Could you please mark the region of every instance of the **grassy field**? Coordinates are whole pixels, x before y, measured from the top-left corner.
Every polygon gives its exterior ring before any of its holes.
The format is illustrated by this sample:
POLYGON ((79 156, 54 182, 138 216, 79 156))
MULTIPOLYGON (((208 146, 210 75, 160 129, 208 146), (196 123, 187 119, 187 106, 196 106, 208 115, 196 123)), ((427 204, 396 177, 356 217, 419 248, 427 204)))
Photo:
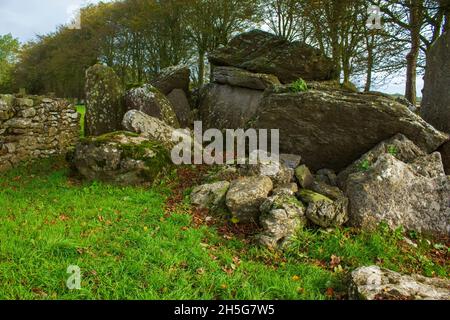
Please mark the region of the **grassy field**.
POLYGON ((238 228, 222 221, 209 218, 208 213, 194 210, 189 206, 187 194, 180 186, 180 172, 174 172, 158 185, 142 187, 117 187, 93 183, 85 184, 69 176, 67 164, 62 159, 51 159, 28 164, 0 176, 0 299, 340 299, 345 298, 345 283, 348 272, 359 266, 375 264, 404 272, 418 272, 428 276, 449 277, 448 247, 444 244, 422 240, 409 233, 418 245, 417 249, 405 243, 401 230, 393 232, 382 226, 374 233, 359 233, 350 229, 338 229, 333 231, 303 230, 285 253, 271 252, 249 244, 251 238, 238 228), (67 269, 70 265, 80 266, 82 273, 82 290, 72 291, 66 288, 67 269))

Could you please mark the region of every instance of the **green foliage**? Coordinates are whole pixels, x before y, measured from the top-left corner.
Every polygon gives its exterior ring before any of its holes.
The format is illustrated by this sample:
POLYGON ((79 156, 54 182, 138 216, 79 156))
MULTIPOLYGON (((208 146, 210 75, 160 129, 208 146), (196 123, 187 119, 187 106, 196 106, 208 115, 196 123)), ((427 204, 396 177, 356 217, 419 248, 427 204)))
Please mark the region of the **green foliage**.
POLYGON ((359 164, 359 170, 362 171, 366 171, 370 169, 371 165, 370 161, 366 159, 362 161, 359 164))
POLYGON ((308 88, 307 84, 303 79, 299 78, 299 79, 292 83, 290 87, 290 89, 291 91, 296 93, 299 92, 304 92, 308 91, 308 88))
POLYGON ((429 243, 419 237, 415 240, 417 249, 403 243, 403 230, 392 232, 384 225, 373 233, 357 232, 351 229, 338 229, 331 231, 301 230, 286 252, 273 252, 250 245, 237 236, 225 237, 220 234, 215 226, 194 227, 188 201, 169 214, 165 209, 166 198, 171 194, 170 181, 178 176, 175 170, 159 185, 151 188, 111 186, 95 182, 83 184, 69 179, 67 165, 56 158, 33 163, 0 175, 0 260, 0 298, 5 299, 269 299, 330 299, 330 288, 339 293, 345 294, 346 275, 356 267, 375 264, 403 272, 416 272, 426 275, 448 277, 450 266, 434 261, 432 251, 447 252, 448 248, 441 244, 429 243), (70 264, 80 266, 82 273, 82 291, 71 291, 66 288, 67 268, 70 264))
POLYGON ((388 147, 388 153, 394 156, 396 156, 397 155, 399 151, 397 147, 396 146, 392 146, 392 145, 388 147))
POLYGON ((7 34, 5 35, 0 35, 0 93, 10 93, 11 88, 12 84, 12 74, 14 66, 17 61, 17 56, 19 49, 20 45, 17 39, 13 38, 11 34, 7 34))

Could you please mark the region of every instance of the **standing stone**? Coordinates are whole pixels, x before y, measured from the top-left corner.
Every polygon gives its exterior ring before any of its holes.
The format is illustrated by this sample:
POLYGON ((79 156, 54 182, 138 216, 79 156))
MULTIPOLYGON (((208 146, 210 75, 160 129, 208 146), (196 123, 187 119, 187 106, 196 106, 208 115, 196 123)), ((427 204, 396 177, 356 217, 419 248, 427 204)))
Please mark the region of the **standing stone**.
POLYGON ((434 43, 427 55, 428 59, 425 77, 425 81, 421 111, 422 117, 436 128, 443 131, 450 133, 450 31, 447 31, 434 43))
POLYGON ((98 64, 88 69, 86 73, 86 136, 98 136, 107 133, 113 132, 121 129, 121 122, 125 112, 123 104, 123 96, 124 92, 119 79, 112 68, 98 64))

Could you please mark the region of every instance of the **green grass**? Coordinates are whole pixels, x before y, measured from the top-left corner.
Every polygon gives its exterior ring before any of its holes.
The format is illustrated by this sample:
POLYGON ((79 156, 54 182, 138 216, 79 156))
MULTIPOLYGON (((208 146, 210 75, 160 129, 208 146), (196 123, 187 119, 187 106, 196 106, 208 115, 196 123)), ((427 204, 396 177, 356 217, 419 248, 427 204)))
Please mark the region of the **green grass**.
POLYGON ((344 292, 346 273, 361 265, 379 264, 399 271, 413 271, 428 275, 449 276, 449 266, 437 261, 431 253, 435 251, 448 255, 447 246, 418 240, 419 248, 412 250, 401 241, 401 231, 393 232, 383 227, 371 234, 354 232, 347 229, 340 229, 330 232, 303 230, 285 253, 268 251, 248 244, 240 235, 230 236, 217 231, 222 225, 196 227, 187 200, 169 213, 165 208, 166 199, 171 195, 171 179, 175 179, 176 172, 159 185, 151 187, 116 187, 96 183, 82 184, 68 177, 67 165, 60 159, 52 159, 25 165, 0 176, 0 299, 326 299, 339 297, 339 293, 344 292), (80 266, 82 273, 82 290, 72 292, 66 288, 67 268, 71 265, 80 266))
POLYGON ((83 105, 77 105, 76 108, 77 111, 80 115, 80 126, 81 130, 80 133, 80 137, 85 137, 85 123, 86 107, 83 105))

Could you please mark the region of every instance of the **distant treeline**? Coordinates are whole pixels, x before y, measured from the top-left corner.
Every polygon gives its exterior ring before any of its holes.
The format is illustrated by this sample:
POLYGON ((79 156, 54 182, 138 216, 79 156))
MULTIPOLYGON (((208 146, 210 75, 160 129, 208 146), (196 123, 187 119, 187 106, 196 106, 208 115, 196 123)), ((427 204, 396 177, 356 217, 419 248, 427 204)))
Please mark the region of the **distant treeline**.
POLYGON ((32 94, 55 92, 57 96, 83 98, 85 69, 98 61, 114 68, 125 86, 146 82, 163 68, 182 63, 192 66, 193 86, 201 86, 207 77, 207 53, 228 42, 235 34, 253 28, 260 28, 271 31, 286 39, 303 41, 318 48, 332 59, 344 82, 357 79, 367 91, 381 81, 387 81, 385 77, 407 69, 407 84, 406 97, 414 102, 416 72, 423 70, 427 50, 438 36, 450 27, 450 0, 126 0, 87 6, 81 12, 81 30, 72 30, 62 25, 56 32, 39 37, 36 41, 25 44, 20 52, 10 80, 11 91, 22 87, 32 94), (367 28, 366 23, 375 17, 367 9, 372 5, 380 6, 383 16, 382 29, 367 28))

